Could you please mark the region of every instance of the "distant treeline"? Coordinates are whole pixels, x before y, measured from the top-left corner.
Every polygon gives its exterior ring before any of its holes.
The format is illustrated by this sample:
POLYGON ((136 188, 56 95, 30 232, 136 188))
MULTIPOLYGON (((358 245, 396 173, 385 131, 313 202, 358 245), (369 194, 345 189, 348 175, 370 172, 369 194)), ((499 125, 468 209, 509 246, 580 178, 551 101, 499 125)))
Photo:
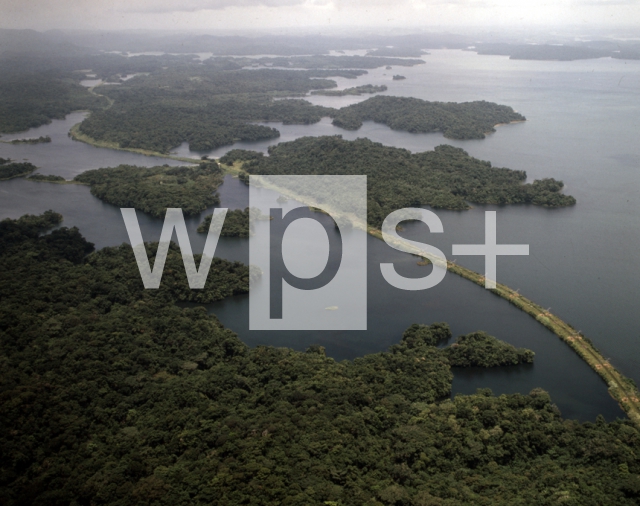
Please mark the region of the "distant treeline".
POLYGON ((360 86, 347 88, 343 90, 315 90, 311 91, 311 95, 341 96, 353 95, 370 94, 386 91, 388 89, 386 85, 373 85, 369 84, 360 86))
POLYGON ((35 138, 15 139, 9 142, 12 144, 29 144, 48 143, 52 142, 51 137, 49 136, 41 136, 37 138, 35 138))
POLYGON ((369 224, 378 228, 386 216, 396 209, 426 205, 438 208, 463 210, 469 208, 468 202, 483 204, 515 204, 526 203, 550 207, 561 207, 575 204, 575 199, 560 192, 564 184, 554 179, 537 180, 530 184, 525 184, 526 172, 492 167, 490 163, 471 157, 464 150, 447 145, 438 146, 434 150, 413 154, 407 150, 383 145, 366 139, 347 141, 338 136, 307 137, 269 147, 269 157, 260 153, 242 150, 232 150, 220 159, 220 163, 231 164, 236 160, 243 161, 243 169, 247 174, 276 175, 314 174, 319 175, 367 175, 368 191, 367 211, 369 224))
POLYGON ((633 41, 595 41, 591 42, 585 42, 579 45, 551 44, 526 44, 486 43, 478 44, 472 49, 481 55, 504 55, 516 60, 548 60, 567 61, 608 57, 619 59, 640 59, 640 44, 633 41))
POLYGON ((75 177, 74 181, 90 185, 91 193, 101 200, 120 207, 132 207, 156 217, 163 217, 167 208, 181 208, 185 215, 194 215, 220 202, 216 190, 223 181, 222 172, 216 162, 202 162, 198 166, 182 167, 159 166, 153 167, 141 167, 122 165, 115 168, 106 168, 87 171, 75 177))
POLYGON ((104 97, 99 97, 92 94, 84 87, 70 79, 60 79, 43 75, 35 76, 21 76, 14 78, 0 78, 0 133, 6 133, 22 131, 50 123, 52 119, 61 119, 74 110, 95 110, 105 107, 108 102, 104 97))
POLYGON ((413 47, 409 47, 396 46, 392 47, 381 47, 367 52, 367 56, 386 57, 416 57, 418 58, 424 55, 428 55, 427 51, 413 47))
POLYGON ((425 61, 420 59, 396 58, 389 58, 384 55, 368 56, 343 56, 313 55, 311 56, 273 57, 265 57, 255 60, 260 64, 281 67, 286 67, 310 69, 372 69, 390 65, 409 67, 425 63, 425 61))

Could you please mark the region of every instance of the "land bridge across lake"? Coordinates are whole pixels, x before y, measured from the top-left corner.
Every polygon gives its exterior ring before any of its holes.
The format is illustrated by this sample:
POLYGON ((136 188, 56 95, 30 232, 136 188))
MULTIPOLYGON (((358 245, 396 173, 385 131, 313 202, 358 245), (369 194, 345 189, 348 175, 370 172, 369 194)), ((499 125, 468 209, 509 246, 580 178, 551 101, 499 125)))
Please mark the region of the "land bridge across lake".
MULTIPOLYGON (((506 286, 498 283, 495 289, 489 290, 508 301, 515 306, 533 317, 571 347, 582 359, 586 361, 607 384, 609 393, 619 404, 633 422, 640 428, 640 393, 632 380, 626 377, 615 368, 597 349, 591 341, 557 316, 550 313, 538 305, 506 286)), ((446 263, 448 270, 479 285, 484 287, 485 277, 475 272, 450 261, 446 263)))

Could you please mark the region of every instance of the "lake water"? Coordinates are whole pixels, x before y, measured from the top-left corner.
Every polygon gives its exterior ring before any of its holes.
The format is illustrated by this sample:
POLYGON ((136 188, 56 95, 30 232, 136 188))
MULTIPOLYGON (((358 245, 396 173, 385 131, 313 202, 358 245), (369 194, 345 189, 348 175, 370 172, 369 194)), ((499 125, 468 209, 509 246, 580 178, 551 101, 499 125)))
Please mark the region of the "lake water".
MULTIPOLYGON (((585 333, 622 372, 640 382, 640 333, 635 305, 640 295, 640 272, 634 260, 640 245, 640 145, 636 139, 640 118, 640 62, 605 59, 570 62, 511 61, 504 57, 443 50, 424 57, 426 64, 411 68, 375 69, 355 80, 338 79, 341 88, 365 84, 387 84, 386 94, 444 101, 488 100, 510 105, 527 117, 528 122, 498 127, 497 132, 480 141, 451 141, 438 134, 406 134, 369 122, 356 132, 343 131, 325 120, 315 125, 276 125, 282 136, 272 142, 240 143, 234 146, 265 151, 269 145, 307 135, 341 135, 348 140, 362 137, 419 152, 443 143, 455 145, 492 164, 527 171, 529 178, 555 177, 565 182, 567 191, 579 201, 573 208, 552 210, 526 206, 478 206, 466 212, 436 211, 444 226, 444 234, 430 234, 419 224, 406 225, 404 234, 437 246, 451 258, 451 245, 484 242, 484 210, 498 211, 498 242, 530 244, 530 257, 499 257, 498 280, 547 308, 585 333), (403 81, 390 80, 396 72, 408 77, 403 81)), ((403 330, 412 323, 449 322, 455 335, 481 329, 517 346, 525 346, 536 351, 536 362, 533 366, 491 369, 455 370, 454 391, 468 393, 479 387, 491 387, 495 393, 524 392, 538 386, 547 389, 566 417, 592 420, 601 412, 609 419, 622 415, 600 378, 565 345, 530 317, 480 287, 449 273, 439 286, 424 292, 403 292, 389 286, 379 275, 379 262, 394 261, 403 275, 421 276, 430 268, 417 266, 414 259, 368 237, 369 331, 356 332, 257 332, 248 330, 248 297, 236 297, 211 306, 212 311, 248 344, 271 344, 302 349, 315 343, 326 346, 328 354, 340 360, 382 350, 399 340, 403 330)), ((38 183, 17 179, 0 183, 0 217, 15 217, 52 208, 65 216, 65 226, 76 226, 99 247, 123 243, 128 240, 119 210, 92 197, 87 187, 38 183)), ((142 165, 179 164, 170 160, 96 148, 68 139, 68 129, 83 118, 78 112, 64 120, 3 139, 51 135, 53 143, 36 145, 0 145, 0 157, 26 158, 40 167, 39 172, 70 178, 85 170, 124 163, 142 165)), ((223 206, 242 208, 247 205, 248 191, 239 181, 228 178, 220 190, 223 206)), ((247 240, 221 238, 217 254, 225 258, 248 261, 247 240)), ((162 223, 139 213, 144 240, 158 240, 162 223)), ((313 103, 338 107, 369 98, 310 96, 313 103)), ((201 216, 187 220, 195 250, 202 249, 203 237, 194 233, 201 216)), ((457 262, 482 273, 482 257, 457 257, 457 262)), ((217 157, 231 148, 227 147, 209 153, 217 157)), ((178 154, 190 154, 185 144, 177 149, 178 154)))

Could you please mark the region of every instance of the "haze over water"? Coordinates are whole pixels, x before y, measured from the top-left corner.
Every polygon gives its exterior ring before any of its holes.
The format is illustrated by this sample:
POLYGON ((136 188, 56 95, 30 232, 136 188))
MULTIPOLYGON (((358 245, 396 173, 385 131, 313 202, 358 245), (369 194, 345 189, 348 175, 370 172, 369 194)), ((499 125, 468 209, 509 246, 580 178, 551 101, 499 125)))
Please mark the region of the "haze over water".
MULTIPOLYGON (((441 50, 424 57, 426 64, 411 68, 375 69, 356 80, 337 79, 341 88, 363 84, 387 84, 387 94, 445 101, 486 100, 508 105, 528 117, 526 123, 497 127, 497 132, 480 141, 451 141, 438 134, 409 134, 368 122, 355 133, 335 128, 326 120, 313 126, 276 125, 282 135, 275 141, 241 146, 257 149, 305 135, 341 135, 346 139, 364 138, 420 152, 446 142, 492 164, 527 171, 530 180, 551 176, 566 182, 565 191, 577 198, 578 204, 573 208, 549 210, 532 206, 477 206, 466 212, 436 211, 444 224, 444 235, 429 234, 421 225, 407 225, 404 234, 437 246, 451 258, 451 244, 484 242, 484 210, 498 210, 498 243, 530 244, 530 257, 498 258, 498 279, 583 331, 624 374, 640 382, 640 334, 635 308, 640 286, 640 272, 634 259, 640 247, 640 174, 640 146, 637 141, 640 112, 640 62, 606 59, 565 62, 514 61, 501 56, 480 56, 470 52, 441 50), (403 81, 390 80, 395 72, 408 77, 403 81)), ((454 391, 471 392, 478 387, 490 387, 497 393, 518 391, 526 393, 537 385, 548 390, 567 418, 593 419, 602 412, 610 419, 622 415, 598 376, 553 334, 505 301, 450 273, 439 287, 418 294, 394 290, 379 277, 379 262, 395 260, 401 273, 419 276, 428 268, 415 266, 415 259, 396 252, 377 240, 369 237, 369 328, 368 332, 318 333, 249 333, 246 329, 246 297, 233 298, 214 305, 215 314, 249 344, 271 344, 302 349, 315 342, 326 346, 328 354, 340 360, 382 350, 399 340, 403 329, 414 322, 449 321, 455 335, 481 329, 515 345, 529 347, 537 353, 534 366, 480 370, 455 371, 454 391)), ((119 244, 128 239, 118 209, 91 196, 87 187, 35 183, 19 179, 0 183, 0 217, 15 217, 52 208, 65 216, 64 226, 78 226, 84 235, 99 247, 119 244)), ((85 170, 125 163, 151 165, 179 162, 96 148, 68 140, 65 132, 82 117, 76 113, 66 120, 2 139, 51 135, 53 143, 38 145, 0 145, 0 157, 27 158, 41 168, 40 172, 70 178, 85 170)), ((223 206, 245 207, 247 191, 237 180, 227 180, 220 190, 223 206)), ((246 240, 221 239, 218 255, 247 262, 246 240)), ((158 240, 161 222, 138 213, 146 241, 158 240)), ((312 97, 311 102, 338 107, 369 97, 312 97)), ((482 273, 483 258, 458 257, 457 262, 482 273)), ((205 238, 194 233, 200 218, 187 220, 197 252, 205 238)), ((218 157, 230 148, 224 148, 211 153, 218 157)))

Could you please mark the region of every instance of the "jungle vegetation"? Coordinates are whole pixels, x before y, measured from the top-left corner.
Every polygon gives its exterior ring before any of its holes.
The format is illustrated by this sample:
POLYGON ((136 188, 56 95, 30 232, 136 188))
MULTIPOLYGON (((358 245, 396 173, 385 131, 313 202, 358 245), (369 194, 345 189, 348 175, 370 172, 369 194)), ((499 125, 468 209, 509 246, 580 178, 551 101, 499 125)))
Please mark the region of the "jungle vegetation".
MULTIPOLYGON (((91 253, 93 248, 76 230, 63 227, 46 234, 46 228, 60 223, 61 216, 51 212, 0 222, 0 345, 3 373, 0 377, 0 501, 7 506, 34 504, 155 505, 323 504, 346 505, 430 505, 597 504, 636 505, 640 496, 640 432, 628 421, 584 423, 563 419, 547 393, 537 388, 530 393, 493 396, 488 389, 450 399, 452 374, 446 353, 432 345, 451 336, 447 324, 419 325, 387 351, 337 363, 315 345, 305 352, 262 346, 250 349, 203 308, 181 308, 175 302, 186 300, 214 300, 248 290, 248 269, 240 264, 215 260, 205 290, 189 290, 178 247, 171 247, 160 290, 144 290, 131 249, 128 244, 91 253)), ((156 246, 147 245, 150 258, 156 246)))
POLYGON ((456 139, 483 139, 486 133, 495 131, 494 126, 498 124, 525 120, 524 116, 517 113, 510 107, 484 101, 456 103, 430 102, 415 98, 384 96, 376 96, 362 102, 339 109, 333 116, 333 125, 350 130, 356 130, 367 120, 385 124, 392 129, 418 133, 442 132, 445 137, 456 139))
POLYGON ((35 138, 15 139, 9 142, 12 144, 29 144, 48 143, 52 142, 51 137, 49 136, 41 136, 37 138, 35 138))
POLYGON ((550 207, 561 207, 575 204, 575 198, 560 193, 564 183, 551 178, 525 184, 526 172, 494 167, 490 163, 471 157, 464 150, 448 145, 437 146, 434 150, 413 154, 408 150, 387 146, 364 139, 347 141, 338 136, 307 137, 269 147, 269 156, 247 150, 230 150, 219 162, 231 165, 235 160, 243 161, 243 169, 247 175, 293 175, 297 174, 320 175, 367 175, 368 195, 367 209, 369 225, 379 228, 387 215, 396 209, 426 205, 436 208, 464 210, 469 208, 468 202, 483 204, 520 204, 525 203, 550 207))
POLYGON ((74 181, 90 185, 92 195, 102 200, 119 207, 132 207, 156 217, 163 217, 167 208, 181 208, 185 216, 197 214, 220 201, 216 191, 223 180, 222 171, 216 162, 203 161, 197 166, 175 167, 164 166, 142 167, 123 165, 113 168, 105 168, 87 171, 75 177, 74 181))
POLYGON ((28 162, 10 162, 10 159, 3 162, 5 163, 0 163, 0 180, 5 180, 23 176, 27 175, 36 170, 37 168, 36 166, 28 162))
POLYGON ((139 76, 116 87, 101 87, 100 92, 114 100, 114 105, 106 110, 95 113, 80 124, 80 132, 94 139, 113 142, 124 148, 141 148, 164 153, 184 142, 188 142, 193 151, 206 151, 241 140, 250 141, 278 138, 280 132, 268 126, 250 124, 254 121, 279 121, 289 124, 308 124, 317 122, 333 110, 313 105, 306 101, 297 99, 273 101, 273 96, 280 94, 305 94, 312 89, 335 87, 335 82, 324 79, 313 79, 305 72, 265 69, 222 72, 208 71, 203 65, 191 72, 168 71, 155 75, 139 76))
POLYGON ((452 367, 469 367, 473 366, 486 367, 492 367, 508 365, 517 365, 523 363, 532 363, 534 359, 534 353, 530 350, 522 348, 518 349, 507 343, 503 342, 484 332, 476 332, 458 337, 455 343, 448 347, 444 351, 452 367))
POLYGON ((27 178, 28 180, 44 182, 65 182, 66 180, 64 177, 56 175, 33 174, 35 175, 32 175, 27 178))
POLYGON ((84 87, 70 79, 41 74, 36 76, 30 75, 10 76, 0 77, 0 133, 6 133, 22 131, 50 123, 52 119, 61 119, 74 110, 97 110, 107 105, 106 99, 92 94, 84 87))
MULTIPOLYGON (((394 97, 376 97, 343 109, 315 106, 304 100, 284 97, 302 96, 311 91, 333 95, 368 93, 383 91, 383 86, 366 85, 343 91, 334 91, 336 83, 326 77, 353 71, 344 69, 295 71, 272 68, 262 68, 251 70, 222 70, 214 65, 219 59, 213 59, 211 64, 174 66, 146 75, 140 75, 117 86, 101 86, 98 91, 113 101, 113 105, 107 109, 95 112, 80 124, 80 132, 96 140, 112 142, 123 148, 138 148, 165 153, 186 141, 192 151, 206 151, 238 141, 255 141, 277 138, 280 133, 273 127, 253 124, 258 121, 291 124, 313 124, 328 116, 334 118, 334 124, 342 128, 358 129, 365 120, 381 122, 395 129, 413 132, 442 132, 448 137, 461 139, 481 138, 497 124, 525 119, 510 108, 487 102, 476 102, 463 104, 426 102, 422 100, 394 97)), ((340 59, 349 57, 325 57, 337 66, 340 59)), ((293 66, 304 64, 293 59, 286 59, 293 66)), ((374 63, 378 58, 358 57, 374 63)), ((381 66, 389 59, 379 58, 381 66)), ((285 63, 276 61, 269 64, 280 65, 285 63)), ((317 65, 316 57, 309 57, 317 65)))

